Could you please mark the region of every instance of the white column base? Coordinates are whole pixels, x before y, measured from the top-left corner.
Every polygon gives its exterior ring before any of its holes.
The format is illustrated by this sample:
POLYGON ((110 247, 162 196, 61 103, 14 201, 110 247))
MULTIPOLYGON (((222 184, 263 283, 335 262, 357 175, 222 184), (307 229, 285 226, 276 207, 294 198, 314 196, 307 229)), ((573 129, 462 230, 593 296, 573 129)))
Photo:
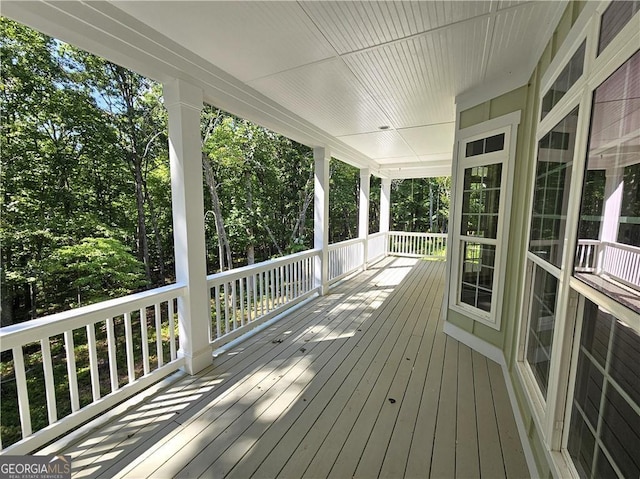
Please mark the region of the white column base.
POLYGON ((185 362, 184 366, 181 369, 192 376, 212 365, 212 360, 213 360, 211 348, 208 347, 191 355, 185 354, 183 350, 178 350, 178 356, 184 358, 185 362))

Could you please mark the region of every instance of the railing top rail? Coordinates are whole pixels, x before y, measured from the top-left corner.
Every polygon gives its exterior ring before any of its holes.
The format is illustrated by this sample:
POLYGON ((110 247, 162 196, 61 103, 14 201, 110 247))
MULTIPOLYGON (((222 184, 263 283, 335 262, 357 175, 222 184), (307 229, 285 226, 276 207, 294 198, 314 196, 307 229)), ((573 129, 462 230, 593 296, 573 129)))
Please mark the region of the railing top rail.
POLYGON ((104 320, 110 317, 116 317, 147 306, 153 303, 163 302, 182 295, 186 289, 185 284, 174 284, 110 300, 105 301, 32 320, 0 328, 0 350, 3 351, 48 337, 104 320))
POLYGON ((329 251, 337 249, 355 244, 363 243, 364 242, 364 238, 356 238, 332 244, 331 243, 328 247, 329 251))
POLYGON ((601 243, 599 240, 587 239, 579 239, 578 241, 578 245, 597 245, 601 243))
POLYGON ((210 287, 216 284, 235 280, 246 276, 249 274, 257 274, 271 269, 275 267, 292 263, 300 260, 318 255, 322 251, 319 249, 311 249, 266 261, 218 273, 216 273, 206 276, 210 287))
POLYGON ((368 236, 369 239, 373 239, 378 237, 382 237, 388 234, 384 231, 381 232, 378 232, 370 234, 368 236))
POLYGON ((387 232, 391 235, 399 236, 400 235, 408 236, 425 237, 423 236, 432 237, 446 237, 449 235, 446 233, 440 233, 414 232, 392 231, 387 232))
POLYGON ((601 243, 606 246, 624 250, 636 253, 640 253, 640 247, 629 245, 622 243, 612 242, 602 241, 601 243))

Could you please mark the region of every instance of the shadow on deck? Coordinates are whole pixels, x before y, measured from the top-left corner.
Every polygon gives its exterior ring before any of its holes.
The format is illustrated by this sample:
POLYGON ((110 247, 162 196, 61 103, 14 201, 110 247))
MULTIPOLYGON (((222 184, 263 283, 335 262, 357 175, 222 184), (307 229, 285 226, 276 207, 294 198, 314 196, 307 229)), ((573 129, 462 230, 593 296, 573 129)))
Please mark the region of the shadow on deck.
POLYGON ((215 358, 213 366, 196 376, 183 376, 61 452, 72 456, 75 477, 201 477, 212 478, 287 477, 392 477, 529 477, 500 366, 443 334, 440 313, 444 284, 444 262, 389 257, 372 268, 338 285, 326 296, 313 300, 262 332, 215 358))

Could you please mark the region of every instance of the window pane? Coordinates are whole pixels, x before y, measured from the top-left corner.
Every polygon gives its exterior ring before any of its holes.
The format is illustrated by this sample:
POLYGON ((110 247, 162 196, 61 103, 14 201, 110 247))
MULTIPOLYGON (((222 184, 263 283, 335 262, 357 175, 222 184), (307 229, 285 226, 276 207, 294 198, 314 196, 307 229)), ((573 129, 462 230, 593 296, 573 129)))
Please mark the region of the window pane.
POLYGON ((601 432, 602 443, 622 472, 624 477, 640 477, 640 417, 613 387, 609 387, 606 394, 601 432))
POLYGON ((466 157, 476 156, 483 154, 484 144, 484 139, 480 139, 482 140, 478 140, 471 142, 467 143, 466 150, 466 157))
POLYGON ((465 156, 470 157, 503 150, 504 148, 505 133, 500 134, 467 143, 466 147, 465 156))
POLYGON ((461 229, 461 234, 467 236, 474 236, 497 239, 497 230, 500 195, 501 164, 490 165, 470 168, 465 169, 461 229))
POLYGON ((559 268, 562 260, 564 236, 573 158, 576 126, 578 117, 578 108, 576 108, 547 134, 539 141, 532 219, 530 242, 529 248, 531 252, 559 268))
POLYGON ((544 118, 561 99, 565 94, 575 83, 579 79, 583 72, 585 49, 584 41, 581 46, 576 51, 570 60, 544 96, 542 102, 541 118, 544 118))
POLYGON ((633 401, 640 405, 640 336, 633 329, 621 322, 617 321, 614 328, 613 349, 611 355, 611 364, 610 369, 612 378, 627 392, 633 401))
POLYGON ((610 463, 607 457, 605 456, 600 448, 598 448, 598 455, 596 463, 595 472, 595 476, 599 479, 618 479, 618 476, 613 468, 610 463))
POLYGON ((585 298, 582 319, 582 330, 569 432, 568 449, 580 474, 589 478, 595 454, 596 456, 594 477, 610 477, 612 471, 619 470, 624 477, 640 477, 640 417, 637 412, 640 398, 640 336, 637 329, 631 327, 585 298))
POLYGON ((630 1, 617 0, 612 2, 602 15, 601 21, 599 42, 598 49, 598 56, 606 47, 624 27, 630 20, 640 9, 640 0, 630 1))
POLYGON ((542 393, 546 397, 555 320, 555 312, 558 283, 556 278, 538 266, 534 265, 533 273, 531 307, 527 344, 527 360, 531 367, 542 393))
POLYGON ((495 254, 495 246, 462 241, 462 278, 460 292, 460 301, 479 309, 489 312, 491 307, 491 303, 493 287, 495 254))
POLYGON ((590 478, 595 444, 595 440, 593 434, 586 424, 581 414, 575 408, 571 420, 571 431, 568 442, 567 448, 573 460, 575 466, 581 478, 590 478))
POLYGON ((640 52, 636 52, 631 58, 598 87, 594 93, 589 149, 583 186, 579 233, 574 274, 578 278, 634 310, 640 311, 640 137, 637 133, 640 129, 640 52))
POLYGON ((503 132, 502 134, 496 135, 486 138, 485 147, 485 153, 495 152, 496 151, 500 151, 504 149, 504 142, 505 136, 503 132))
POLYGON ((583 200, 581 206, 580 222, 578 234, 578 237, 582 239, 589 239, 598 240, 602 219, 602 209, 604 197, 605 179, 605 170, 592 169, 585 172, 584 189, 583 200))

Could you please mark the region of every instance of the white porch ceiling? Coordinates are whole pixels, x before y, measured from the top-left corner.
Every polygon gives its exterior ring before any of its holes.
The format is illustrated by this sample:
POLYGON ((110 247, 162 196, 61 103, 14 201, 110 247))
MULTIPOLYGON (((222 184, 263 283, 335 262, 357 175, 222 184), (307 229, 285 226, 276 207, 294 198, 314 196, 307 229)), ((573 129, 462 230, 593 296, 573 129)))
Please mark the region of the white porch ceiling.
MULTIPOLYGON (((67 28, 79 20, 103 32, 113 24, 175 52, 188 51, 200 58, 199 67, 228 74, 220 83, 231 84, 248 96, 234 108, 234 102, 226 97, 215 104, 313 146, 328 146, 336 157, 356 165, 370 167, 374 173, 387 176, 431 176, 449 173, 454 139, 456 96, 499 83, 505 92, 525 83, 559 19, 566 1, 517 2, 511 1, 400 1, 369 2, 339 1, 116 1, 108 2, 36 2, 69 17, 67 28), (278 111, 279 122, 262 103, 278 111), (255 97, 254 111, 246 110, 255 97)), ((35 8, 24 8, 26 2, 2 1, 11 16, 64 40, 64 31, 45 18, 34 20, 35 8)), ((78 44, 77 35, 70 34, 72 42, 117 62, 98 46, 78 44)), ((203 80, 206 99, 217 100, 216 93, 206 94, 210 80, 203 80)))

